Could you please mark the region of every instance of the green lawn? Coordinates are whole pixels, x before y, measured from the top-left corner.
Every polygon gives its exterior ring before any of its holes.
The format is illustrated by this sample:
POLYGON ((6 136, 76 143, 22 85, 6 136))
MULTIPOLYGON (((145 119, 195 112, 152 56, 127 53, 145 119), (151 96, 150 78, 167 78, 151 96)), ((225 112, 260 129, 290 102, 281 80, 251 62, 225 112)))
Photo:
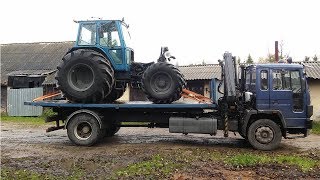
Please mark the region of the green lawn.
POLYGON ((10 122, 25 123, 29 124, 40 125, 45 123, 45 118, 43 117, 19 117, 5 116, 1 116, 1 121, 4 122, 10 122))
POLYGON ((312 133, 315 134, 320 135, 320 123, 319 119, 320 119, 318 116, 318 121, 314 121, 313 124, 312 133))

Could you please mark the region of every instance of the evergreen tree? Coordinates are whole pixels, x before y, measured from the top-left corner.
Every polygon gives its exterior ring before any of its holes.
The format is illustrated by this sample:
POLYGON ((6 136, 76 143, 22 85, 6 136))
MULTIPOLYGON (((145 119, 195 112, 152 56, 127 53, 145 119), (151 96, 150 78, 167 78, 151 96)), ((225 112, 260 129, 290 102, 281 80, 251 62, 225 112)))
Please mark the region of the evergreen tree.
POLYGON ((307 62, 309 61, 310 57, 306 56, 305 57, 304 61, 307 62))
POLYGON ((313 58, 313 61, 317 61, 318 59, 317 55, 315 54, 313 58))
POLYGON ((250 54, 249 53, 246 63, 248 64, 252 64, 253 62, 253 60, 250 54))

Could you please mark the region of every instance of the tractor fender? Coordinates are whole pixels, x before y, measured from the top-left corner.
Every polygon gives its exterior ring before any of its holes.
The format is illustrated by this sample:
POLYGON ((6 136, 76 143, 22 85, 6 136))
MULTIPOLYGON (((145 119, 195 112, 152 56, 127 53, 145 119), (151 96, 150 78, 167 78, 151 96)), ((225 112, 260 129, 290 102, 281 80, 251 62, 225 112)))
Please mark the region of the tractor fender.
POLYGON ((112 67, 114 68, 112 62, 110 61, 110 57, 108 55, 102 48, 95 46, 90 46, 86 47, 73 47, 69 49, 65 55, 73 51, 81 49, 85 49, 92 50, 98 52, 104 56, 105 58, 109 60, 112 67))
POLYGON ((95 112, 91 110, 85 109, 81 109, 79 110, 78 110, 74 112, 68 116, 65 122, 65 126, 64 128, 66 129, 68 125, 70 119, 76 115, 81 114, 83 113, 88 114, 92 116, 98 121, 99 125, 99 126, 102 130, 104 128, 104 124, 103 124, 101 119, 99 115, 95 112))
POLYGON ((247 110, 245 117, 243 118, 243 122, 241 128, 241 132, 242 130, 243 134, 247 134, 247 130, 251 116, 253 115, 257 115, 259 114, 264 115, 262 114, 269 115, 277 115, 275 116, 279 117, 282 127, 282 134, 285 138, 286 136, 286 122, 281 112, 282 111, 276 110, 247 110))

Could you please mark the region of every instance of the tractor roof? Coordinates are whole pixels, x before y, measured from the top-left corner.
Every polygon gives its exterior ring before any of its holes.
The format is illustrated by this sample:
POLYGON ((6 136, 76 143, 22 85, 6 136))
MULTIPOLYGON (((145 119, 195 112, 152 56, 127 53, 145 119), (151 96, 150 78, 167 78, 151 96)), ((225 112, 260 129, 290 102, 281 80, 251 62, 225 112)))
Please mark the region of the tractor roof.
POLYGON ((120 20, 118 18, 118 20, 116 19, 112 20, 96 19, 92 19, 88 20, 81 20, 77 21, 79 20, 74 20, 74 22, 79 23, 100 23, 114 21, 118 21, 122 23, 122 24, 128 28, 129 28, 129 25, 126 23, 125 23, 124 19, 120 20))

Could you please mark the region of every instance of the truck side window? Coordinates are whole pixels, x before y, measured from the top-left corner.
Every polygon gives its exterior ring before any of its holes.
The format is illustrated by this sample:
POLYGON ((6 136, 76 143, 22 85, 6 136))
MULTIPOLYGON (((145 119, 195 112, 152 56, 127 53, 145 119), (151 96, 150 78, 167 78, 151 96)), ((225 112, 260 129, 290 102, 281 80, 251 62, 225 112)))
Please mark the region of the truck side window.
POLYGON ((260 72, 261 84, 261 90, 268 90, 268 71, 267 70, 263 70, 260 72))
POLYGON ((291 88, 294 94, 295 93, 299 93, 303 92, 301 90, 302 87, 301 84, 301 80, 299 71, 295 70, 296 71, 291 71, 291 88))
POLYGON ((280 90, 284 89, 281 87, 283 87, 282 83, 281 72, 280 70, 273 70, 272 72, 273 84, 272 82, 273 86, 273 90, 280 90))
POLYGON ((303 98, 302 87, 300 73, 298 70, 292 70, 294 71, 290 71, 290 82, 291 80, 290 86, 291 84, 290 89, 292 90, 293 94, 293 111, 298 112, 304 111, 303 110, 303 98))

